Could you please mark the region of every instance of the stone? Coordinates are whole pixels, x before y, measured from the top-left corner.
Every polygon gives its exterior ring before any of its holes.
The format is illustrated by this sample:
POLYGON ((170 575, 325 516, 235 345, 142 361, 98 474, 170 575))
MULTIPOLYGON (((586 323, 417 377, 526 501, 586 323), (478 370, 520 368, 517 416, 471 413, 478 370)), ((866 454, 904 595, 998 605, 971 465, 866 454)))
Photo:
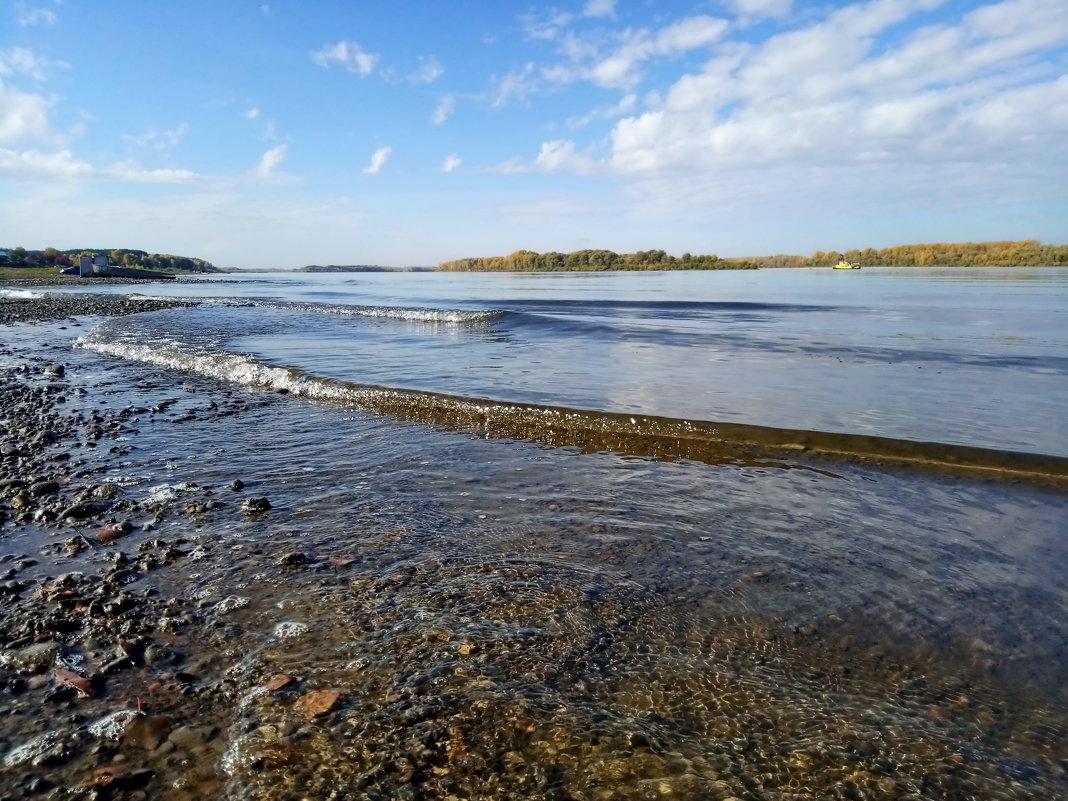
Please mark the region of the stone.
POLYGON ((154 751, 160 744, 166 740, 172 729, 172 722, 169 717, 161 715, 150 716, 141 714, 133 716, 127 723, 121 736, 122 744, 143 749, 149 751, 154 751))
POLYGON ((242 510, 247 514, 256 514, 265 512, 271 509, 272 506, 266 497, 248 498, 242 505, 242 510))
POLYGON ((285 674, 276 674, 264 682, 263 686, 269 691, 277 691, 294 683, 295 679, 285 674))
POLYGON ((84 695, 88 696, 92 694, 92 687, 88 679, 70 670, 57 668, 54 672, 54 676, 58 685, 72 687, 76 690, 84 695))
POLYGON ((31 485, 29 489, 30 496, 37 497, 59 494, 60 486, 58 482, 54 481, 42 481, 31 485))
POLYGON ((327 713, 336 705, 340 698, 340 693, 332 690, 312 690, 301 696, 295 704, 295 710, 303 717, 309 720, 327 713))
POLYGON ((60 644, 56 642, 47 642, 31 645, 22 649, 11 650, 0 653, 0 663, 20 673, 38 673, 52 666, 55 662, 60 650, 60 644))
POLYGON ((293 551, 282 555, 278 560, 279 565, 285 567, 297 567, 305 565, 313 561, 305 554, 298 551, 293 551))
POLYGON ((85 519, 106 513, 110 508, 112 504, 102 501, 84 501, 86 502, 76 503, 70 506, 61 513, 61 518, 85 519))
POLYGON ((176 662, 179 658, 175 652, 166 647, 152 644, 148 646, 144 652, 144 663, 150 666, 164 665, 176 662))

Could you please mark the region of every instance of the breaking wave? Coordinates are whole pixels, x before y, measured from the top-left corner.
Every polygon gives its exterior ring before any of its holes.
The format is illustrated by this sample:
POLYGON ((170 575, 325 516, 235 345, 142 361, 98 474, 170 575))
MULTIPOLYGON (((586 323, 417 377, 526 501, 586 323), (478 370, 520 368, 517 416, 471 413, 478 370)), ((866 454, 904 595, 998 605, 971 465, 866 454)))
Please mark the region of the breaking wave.
POLYGON ((866 435, 816 431, 633 414, 504 401, 350 382, 314 375, 297 368, 267 364, 251 356, 201 348, 113 341, 98 331, 77 340, 79 346, 103 354, 248 387, 282 393, 413 422, 473 432, 480 436, 533 441, 555 446, 576 447, 586 452, 607 451, 659 459, 687 459, 713 464, 726 464, 804 467, 798 460, 838 460, 1012 479, 1068 487, 1068 458, 1056 456, 866 435))
POLYGON ((314 313, 321 313, 352 317, 372 318, 419 322, 474 324, 485 322, 501 316, 504 312, 496 310, 464 310, 412 307, 372 306, 270 301, 253 301, 249 304, 265 308, 314 313))

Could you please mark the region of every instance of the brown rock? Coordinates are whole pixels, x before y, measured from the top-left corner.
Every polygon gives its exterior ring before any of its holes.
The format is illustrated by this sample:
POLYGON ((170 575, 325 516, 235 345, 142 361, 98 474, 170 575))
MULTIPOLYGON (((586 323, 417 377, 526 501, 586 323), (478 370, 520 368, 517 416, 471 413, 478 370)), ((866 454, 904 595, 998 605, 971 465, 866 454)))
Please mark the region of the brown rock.
POLYGON ((155 750, 168 736, 172 727, 172 722, 169 717, 158 715, 153 716, 143 715, 135 715, 126 724, 121 739, 125 745, 141 748, 150 751, 155 750))
POLYGON ((340 698, 340 694, 332 690, 313 690, 301 696, 295 704, 296 711, 303 717, 309 720, 327 713, 333 708, 340 698))
POLYGON ((101 543, 107 543, 118 539, 126 533, 121 526, 107 526, 99 531, 96 536, 97 541, 101 543))
POLYGON ((266 767, 273 768, 289 767, 300 761, 300 756, 296 749, 289 743, 276 742, 265 745, 260 755, 262 762, 266 767))
POLYGON ((294 683, 295 679, 284 674, 277 674, 268 679, 263 686, 269 691, 276 691, 281 689, 294 683))
POLYGON ((72 687, 84 695, 88 696, 92 694, 92 688, 90 683, 87 679, 72 671, 64 669, 56 669, 54 672, 55 680, 59 685, 72 687))
POLYGON ((127 772, 116 766, 104 766, 93 771, 83 784, 84 787, 91 790, 104 791, 121 788, 127 789, 142 786, 150 779, 153 774, 151 770, 139 770, 127 772))

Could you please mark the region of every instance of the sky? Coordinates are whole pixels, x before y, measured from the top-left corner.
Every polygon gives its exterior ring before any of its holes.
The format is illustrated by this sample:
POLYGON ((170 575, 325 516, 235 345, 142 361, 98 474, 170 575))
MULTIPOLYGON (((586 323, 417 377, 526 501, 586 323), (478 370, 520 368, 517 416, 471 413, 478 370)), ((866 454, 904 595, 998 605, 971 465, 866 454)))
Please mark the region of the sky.
POLYGON ((285 0, 169 3, 138 0, 0 0, 0 247, 126 248, 204 258, 221 267, 285 269, 314 264, 430 265, 459 257, 596 248, 746 256, 938 242, 1026 239, 1068 244, 1068 0, 828 0, 564 0, 551 4, 482 0, 285 0))

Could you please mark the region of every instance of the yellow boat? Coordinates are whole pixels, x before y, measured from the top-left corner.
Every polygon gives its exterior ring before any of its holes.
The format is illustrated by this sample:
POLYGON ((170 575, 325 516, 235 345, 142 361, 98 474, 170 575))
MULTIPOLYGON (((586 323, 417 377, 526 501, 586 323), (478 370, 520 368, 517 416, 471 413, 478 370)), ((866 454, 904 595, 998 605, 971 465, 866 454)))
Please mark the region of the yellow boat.
POLYGON ((853 269, 857 270, 861 269, 861 265, 858 263, 849 263, 844 261, 840 261, 840 262, 833 266, 832 269, 853 269))

